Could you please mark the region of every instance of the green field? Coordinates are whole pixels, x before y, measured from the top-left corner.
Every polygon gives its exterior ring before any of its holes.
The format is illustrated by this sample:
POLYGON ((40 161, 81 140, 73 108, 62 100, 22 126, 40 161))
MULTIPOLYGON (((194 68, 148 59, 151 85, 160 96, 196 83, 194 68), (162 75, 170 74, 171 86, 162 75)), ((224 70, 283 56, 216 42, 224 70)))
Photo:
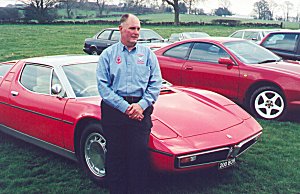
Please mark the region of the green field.
MULTIPOLYGON (((280 122, 259 120, 264 129, 261 141, 239 158, 237 165, 232 168, 221 171, 208 170, 187 174, 174 175, 166 174, 155 174, 149 178, 149 193, 158 194, 182 194, 203 193, 207 194, 250 193, 261 193, 265 194, 274 193, 282 194, 291 193, 300 193, 300 153, 299 149, 300 145, 300 123, 298 118, 298 122, 280 122)), ((81 193, 108 193, 106 189, 98 186, 88 179, 76 163, 21 141, 0 133, 0 193, 81 193)), ((37 56, 63 54, 84 54, 82 50, 84 39, 92 36, 101 29, 113 26, 87 25, 0 25, 0 61, 5 61, 37 56)), ((146 26, 155 30, 166 39, 172 32, 187 31, 203 31, 213 36, 227 36, 234 31, 242 28, 233 28, 221 26, 205 26, 185 27, 165 26, 161 27, 153 26, 146 26)))

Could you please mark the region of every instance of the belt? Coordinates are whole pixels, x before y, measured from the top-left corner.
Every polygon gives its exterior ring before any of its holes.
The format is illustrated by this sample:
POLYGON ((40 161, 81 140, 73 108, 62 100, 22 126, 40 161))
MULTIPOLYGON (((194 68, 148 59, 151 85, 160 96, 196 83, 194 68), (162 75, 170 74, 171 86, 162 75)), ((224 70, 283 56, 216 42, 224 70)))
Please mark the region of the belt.
POLYGON ((122 96, 124 100, 128 102, 129 103, 136 103, 140 101, 141 99, 141 97, 127 96, 122 96))

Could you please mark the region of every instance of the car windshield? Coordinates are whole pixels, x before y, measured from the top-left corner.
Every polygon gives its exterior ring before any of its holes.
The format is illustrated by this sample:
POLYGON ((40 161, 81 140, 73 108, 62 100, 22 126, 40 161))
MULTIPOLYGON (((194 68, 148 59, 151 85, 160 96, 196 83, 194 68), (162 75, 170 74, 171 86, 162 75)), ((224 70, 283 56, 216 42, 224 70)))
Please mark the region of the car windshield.
POLYGON ((99 96, 97 85, 96 76, 96 71, 97 63, 87 63, 83 64, 76 64, 63 66, 63 69, 69 81, 76 96, 77 97, 99 96))
MULTIPOLYGON (((87 63, 83 64, 76 64, 63 66, 63 69, 67 77, 68 81, 69 81, 76 96, 77 97, 82 97, 99 96, 96 77, 96 73, 97 63, 87 63)), ((164 90, 168 87, 173 85, 172 84, 165 80, 163 80, 163 85, 162 90, 164 90)))
POLYGON ((142 30, 140 31, 139 40, 146 41, 151 40, 149 41, 154 40, 163 40, 163 38, 157 33, 152 30, 142 30))
POLYGON ((236 57, 244 63, 249 64, 254 64, 279 61, 282 59, 270 51, 256 44, 249 41, 230 41, 232 42, 228 42, 224 43, 224 46, 228 49, 233 53, 234 53, 236 57))

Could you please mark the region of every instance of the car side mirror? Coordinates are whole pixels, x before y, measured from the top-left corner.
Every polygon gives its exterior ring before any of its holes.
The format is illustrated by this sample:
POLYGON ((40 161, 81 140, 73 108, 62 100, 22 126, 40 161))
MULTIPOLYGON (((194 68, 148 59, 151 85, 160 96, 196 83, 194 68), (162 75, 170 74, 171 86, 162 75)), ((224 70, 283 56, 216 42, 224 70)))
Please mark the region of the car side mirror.
POLYGON ((234 61, 230 58, 219 58, 218 63, 220 64, 224 64, 230 66, 234 66, 235 65, 234 61))
POLYGON ((57 95, 62 91, 62 86, 59 84, 54 84, 51 89, 52 94, 57 95))

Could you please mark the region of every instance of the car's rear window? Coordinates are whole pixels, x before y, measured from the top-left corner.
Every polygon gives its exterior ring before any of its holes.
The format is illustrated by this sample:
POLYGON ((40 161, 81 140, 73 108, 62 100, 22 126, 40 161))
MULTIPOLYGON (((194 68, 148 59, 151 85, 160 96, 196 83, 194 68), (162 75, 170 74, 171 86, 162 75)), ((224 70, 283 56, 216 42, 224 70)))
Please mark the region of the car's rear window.
POLYGON ((292 33, 277 33, 275 34, 270 34, 267 38, 262 44, 262 46, 266 47, 266 48, 282 50, 290 51, 294 51, 296 47, 297 40, 299 39, 300 34, 292 33))

